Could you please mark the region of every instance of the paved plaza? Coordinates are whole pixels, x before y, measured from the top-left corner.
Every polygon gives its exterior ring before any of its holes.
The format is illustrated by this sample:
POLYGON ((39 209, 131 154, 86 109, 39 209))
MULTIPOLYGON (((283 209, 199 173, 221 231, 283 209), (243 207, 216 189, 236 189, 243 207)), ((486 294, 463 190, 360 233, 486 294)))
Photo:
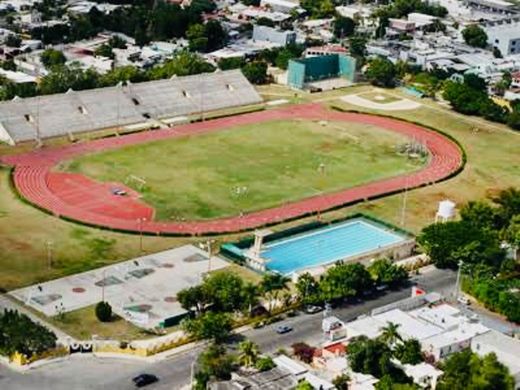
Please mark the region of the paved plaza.
POLYGON ((177 301, 176 295, 180 290, 200 283, 204 274, 211 270, 216 270, 228 266, 227 262, 218 257, 213 256, 209 262, 207 252, 191 245, 181 247, 146 256, 109 266, 12 291, 10 295, 48 316, 52 316, 93 305, 103 300, 109 302, 115 313, 138 326, 145 328, 155 327, 167 319, 177 317, 186 312, 177 301))

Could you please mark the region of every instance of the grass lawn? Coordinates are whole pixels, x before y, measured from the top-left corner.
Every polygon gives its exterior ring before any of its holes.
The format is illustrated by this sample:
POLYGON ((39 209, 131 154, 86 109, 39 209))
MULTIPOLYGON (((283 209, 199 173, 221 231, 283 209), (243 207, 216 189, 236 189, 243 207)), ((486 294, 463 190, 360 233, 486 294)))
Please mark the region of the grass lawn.
MULTIPOLYGON (((515 132, 504 126, 477 118, 464 116, 443 108, 427 99, 422 99, 423 106, 414 110, 386 112, 384 114, 421 123, 442 130, 459 141, 467 153, 467 163, 463 172, 450 180, 431 186, 408 192, 404 227, 417 233, 423 226, 433 222, 439 201, 448 198, 460 205, 469 200, 483 199, 494 195, 500 190, 511 186, 520 188, 520 132, 515 132)), ((403 193, 362 204, 329 214, 330 218, 356 211, 367 212, 396 224, 400 225, 403 200, 403 193)), ((338 101, 333 103, 338 106, 359 111, 378 112, 338 101)), ((392 90, 392 94, 401 95, 397 90, 392 90)))
MULTIPOLYGON (((0 168, 0 247, 2 251, 0 258, 0 289, 12 289, 139 256, 139 239, 136 235, 121 234, 85 227, 50 216, 19 200, 9 186, 9 170, 0 168), (52 268, 48 267, 46 242, 52 241, 52 268)), ((421 108, 412 111, 386 112, 381 113, 415 121, 441 129, 458 139, 467 152, 468 161, 464 171, 453 179, 430 187, 409 191, 407 197, 407 209, 404 228, 416 232, 433 221, 438 201, 449 198, 460 204, 466 201, 483 198, 509 186, 520 187, 520 158, 518 154, 520 147, 520 133, 514 133, 503 126, 476 118, 463 116, 442 108, 427 99, 423 99, 421 108), (472 131, 476 127, 480 128, 479 132, 472 131)), ((331 219, 362 211, 400 225, 403 195, 400 194, 323 214, 322 219, 331 219)), ((185 244, 193 240, 185 238, 155 237, 144 236, 143 240, 145 250, 150 253, 185 244)), ((358 86, 325 94, 308 94, 304 96, 317 100, 325 100, 350 93, 372 92, 373 87, 358 86)), ((13 153, 28 149, 28 144, 13 148, 0 145, 0 153, 13 153)), ((312 217, 272 227, 277 230, 303 223, 312 217)), ((269 87, 269 92, 283 93, 291 90, 281 87, 269 87)), ((351 109, 364 110, 337 100, 330 102, 351 109)), ((221 236, 218 241, 239 239, 240 235, 221 236)), ((390 93, 412 99, 396 90, 391 89, 390 93)))
POLYGON ((251 124, 213 133, 166 140, 83 156, 63 164, 62 169, 82 173, 99 180, 123 182, 128 175, 132 174, 146 179, 146 186, 141 192, 145 201, 156 209, 156 219, 162 220, 184 218, 189 220, 222 217, 271 207, 326 192, 335 191, 386 177, 393 176, 418 169, 424 162, 411 160, 396 153, 395 146, 407 142, 405 137, 377 127, 355 123, 331 122, 324 125, 313 121, 288 120, 251 124))
POLYGON ((108 339, 124 340, 143 339, 151 336, 150 334, 135 326, 115 314, 111 322, 100 322, 95 315, 95 305, 66 313, 61 317, 57 316, 48 318, 50 322, 75 338, 82 340, 90 340, 94 334, 101 338, 108 339))
POLYGON ((396 97, 385 93, 381 91, 369 91, 371 92, 362 93, 357 96, 359 96, 363 98, 374 102, 383 104, 396 102, 402 100, 396 97))

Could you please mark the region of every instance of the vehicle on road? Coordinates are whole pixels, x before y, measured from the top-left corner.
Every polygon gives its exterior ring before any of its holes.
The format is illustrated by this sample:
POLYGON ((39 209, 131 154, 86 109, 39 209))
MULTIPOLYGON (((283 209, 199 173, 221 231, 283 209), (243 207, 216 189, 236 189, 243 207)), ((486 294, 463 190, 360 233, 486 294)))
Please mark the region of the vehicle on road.
POLYGON ((389 287, 389 286, 385 284, 381 284, 381 285, 376 286, 376 288, 375 288, 377 292, 381 292, 386 291, 389 287))
POLYGON ((314 305, 307 305, 306 307, 305 305, 304 312, 307 314, 314 314, 322 311, 324 309, 320 306, 314 305))
POLYGON ((134 382, 135 386, 140 388, 159 381, 158 377, 152 374, 143 373, 133 378, 132 381, 134 382))
POLYGON ((287 325, 280 325, 276 327, 275 330, 278 334, 284 334, 292 331, 293 329, 293 328, 287 325))
POLYGON ((469 299, 464 296, 459 296, 457 299, 458 302, 464 305, 469 306, 471 303, 469 299))
POLYGON ((112 188, 111 190, 113 195, 120 196, 124 196, 128 193, 126 191, 120 188, 112 188))

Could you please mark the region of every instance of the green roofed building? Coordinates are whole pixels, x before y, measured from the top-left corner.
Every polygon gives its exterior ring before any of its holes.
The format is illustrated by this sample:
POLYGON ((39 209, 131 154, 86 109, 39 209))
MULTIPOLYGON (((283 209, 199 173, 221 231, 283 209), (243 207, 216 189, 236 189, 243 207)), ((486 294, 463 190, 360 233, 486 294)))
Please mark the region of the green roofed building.
POLYGON ((288 66, 288 75, 287 77, 288 85, 294 88, 305 89, 311 83, 334 78, 343 78, 353 83, 356 66, 356 60, 352 57, 342 54, 331 54, 326 55, 290 60, 288 66))

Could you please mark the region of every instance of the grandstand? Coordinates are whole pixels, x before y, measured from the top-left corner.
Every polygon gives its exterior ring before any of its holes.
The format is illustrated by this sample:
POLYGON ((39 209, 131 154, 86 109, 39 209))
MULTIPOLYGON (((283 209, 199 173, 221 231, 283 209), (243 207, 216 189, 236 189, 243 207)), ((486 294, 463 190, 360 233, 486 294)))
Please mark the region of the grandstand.
POLYGON ((240 70, 226 71, 166 79, 83 91, 69 91, 63 94, 50 95, 23 99, 17 97, 11 101, 0 103, 0 140, 12 145, 20 142, 35 140, 39 142, 47 138, 62 136, 72 136, 77 133, 116 127, 180 116, 261 102, 261 98, 254 88, 242 74, 240 70))
MULTIPOLYGON (((356 63, 355 58, 341 54, 326 55, 290 60, 288 66, 288 85, 294 88, 305 89, 315 87, 313 84, 319 85, 320 81, 324 86, 331 83, 323 83, 324 80, 337 79, 332 85, 341 86, 345 86, 340 82, 343 80, 350 82, 354 82, 356 63)), ((327 87, 324 89, 332 89, 327 87)))

